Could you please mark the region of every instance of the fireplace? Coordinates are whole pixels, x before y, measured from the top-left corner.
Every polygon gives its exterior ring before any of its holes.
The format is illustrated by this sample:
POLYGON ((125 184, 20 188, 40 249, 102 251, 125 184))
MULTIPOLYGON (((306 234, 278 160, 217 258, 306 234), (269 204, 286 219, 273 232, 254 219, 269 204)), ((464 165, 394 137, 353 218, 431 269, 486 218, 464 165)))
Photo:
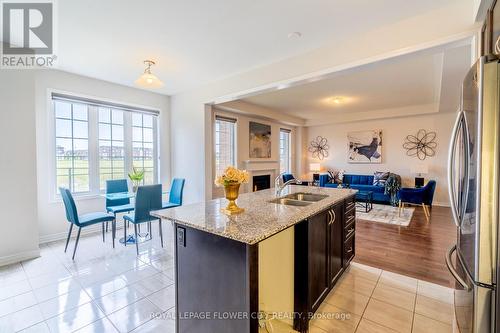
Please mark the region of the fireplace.
POLYGON ((269 189, 270 187, 271 176, 269 175, 259 175, 257 176, 253 176, 252 180, 253 188, 253 192, 266 189, 269 189))

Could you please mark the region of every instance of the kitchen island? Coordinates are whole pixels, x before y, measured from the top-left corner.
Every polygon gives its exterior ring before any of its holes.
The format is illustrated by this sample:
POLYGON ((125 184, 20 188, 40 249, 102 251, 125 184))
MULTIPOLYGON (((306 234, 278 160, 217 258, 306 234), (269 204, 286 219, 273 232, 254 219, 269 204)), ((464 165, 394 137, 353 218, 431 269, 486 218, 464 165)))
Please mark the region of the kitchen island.
POLYGON ((246 211, 238 215, 228 216, 219 211, 228 204, 226 199, 219 199, 153 212, 154 216, 173 222, 176 236, 175 245, 175 263, 177 332, 259 332, 259 320, 264 322, 265 314, 281 314, 279 319, 293 326, 297 331, 307 332, 310 318, 354 257, 355 215, 354 190, 296 186, 288 186, 277 199, 273 189, 241 194, 236 203, 246 211))

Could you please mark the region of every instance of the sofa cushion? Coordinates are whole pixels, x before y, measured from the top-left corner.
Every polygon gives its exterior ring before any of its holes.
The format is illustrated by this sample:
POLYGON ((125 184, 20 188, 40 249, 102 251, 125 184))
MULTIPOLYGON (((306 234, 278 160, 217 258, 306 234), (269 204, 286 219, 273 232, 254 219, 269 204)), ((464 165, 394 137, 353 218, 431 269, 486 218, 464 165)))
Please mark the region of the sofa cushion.
POLYGON ((384 187, 371 185, 352 184, 350 186, 351 189, 356 189, 360 191, 371 191, 375 193, 384 193, 384 187))
POLYGON ((385 184, 390 174, 389 172, 380 172, 378 171, 374 173, 373 184, 373 185, 378 186, 385 186, 385 184))
POLYGON ((349 184, 372 185, 373 185, 373 176, 369 175, 359 175, 347 174, 345 175, 344 176, 344 183, 349 184))

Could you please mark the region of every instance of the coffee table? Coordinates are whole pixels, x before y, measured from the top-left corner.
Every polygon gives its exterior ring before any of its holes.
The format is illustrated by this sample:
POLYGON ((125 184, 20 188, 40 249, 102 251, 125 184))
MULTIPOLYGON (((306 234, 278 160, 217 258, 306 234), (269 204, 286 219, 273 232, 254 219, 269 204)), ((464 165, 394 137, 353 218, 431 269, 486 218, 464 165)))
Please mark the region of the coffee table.
POLYGON ((367 213, 371 211, 373 207, 373 192, 371 191, 358 191, 356 195, 356 208, 363 209, 365 213, 367 213))

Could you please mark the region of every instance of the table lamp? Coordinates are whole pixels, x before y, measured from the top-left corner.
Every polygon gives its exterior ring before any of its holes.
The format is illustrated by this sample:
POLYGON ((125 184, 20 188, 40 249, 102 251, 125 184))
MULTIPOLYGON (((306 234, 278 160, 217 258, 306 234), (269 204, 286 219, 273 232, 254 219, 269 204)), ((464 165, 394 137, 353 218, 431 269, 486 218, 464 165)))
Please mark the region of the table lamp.
POLYGON ((411 173, 416 174, 417 174, 417 177, 415 177, 415 187, 419 188, 424 186, 424 178, 421 176, 428 173, 428 166, 425 164, 416 164, 411 167, 411 173))
POLYGON ((310 163, 309 167, 311 172, 313 172, 313 181, 319 181, 319 173, 321 169, 320 163, 310 163))

